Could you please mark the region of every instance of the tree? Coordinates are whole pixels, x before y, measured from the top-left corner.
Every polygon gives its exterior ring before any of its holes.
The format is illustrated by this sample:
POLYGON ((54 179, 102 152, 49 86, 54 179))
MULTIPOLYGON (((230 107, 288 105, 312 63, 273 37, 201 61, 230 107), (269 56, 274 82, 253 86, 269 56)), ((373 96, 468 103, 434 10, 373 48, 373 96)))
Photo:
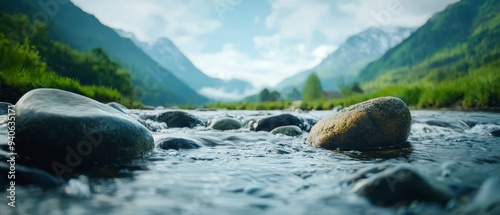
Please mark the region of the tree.
POLYGON ((262 90, 259 95, 260 99, 261 102, 278 101, 281 99, 281 94, 279 92, 275 90, 271 92, 266 88, 262 90))
POLYGON ((294 87, 291 92, 287 95, 287 99, 295 100, 299 100, 302 99, 302 95, 296 87, 294 87))
POLYGON ((265 102, 270 100, 271 96, 271 95, 268 89, 266 88, 264 88, 259 94, 260 100, 261 102, 265 102))
POLYGON ((270 95, 270 100, 268 101, 279 101, 281 99, 281 95, 278 91, 274 90, 275 91, 272 91, 270 95))
POLYGON ((303 89, 303 100, 306 101, 311 101, 316 100, 321 98, 323 94, 323 90, 319 78, 315 72, 313 72, 308 78, 303 89))

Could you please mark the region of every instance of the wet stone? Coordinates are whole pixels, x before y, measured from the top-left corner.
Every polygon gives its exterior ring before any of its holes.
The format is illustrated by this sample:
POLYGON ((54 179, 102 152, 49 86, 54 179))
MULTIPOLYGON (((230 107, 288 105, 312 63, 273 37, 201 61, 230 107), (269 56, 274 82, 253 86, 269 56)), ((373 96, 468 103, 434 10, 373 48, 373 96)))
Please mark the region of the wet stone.
POLYGON ((166 137, 157 141, 158 147, 159 148, 166 150, 173 149, 177 150, 184 149, 194 149, 202 147, 198 143, 193 140, 185 138, 179 137, 166 137))
POLYGON ((398 98, 392 97, 382 97, 357 104, 343 109, 339 112, 329 116, 316 123, 311 130, 307 139, 308 144, 314 146, 332 150, 376 150, 388 148, 401 148, 406 145, 405 143, 410 133, 412 120, 409 109, 403 101, 398 98))
POLYGON ((302 130, 301 128, 297 126, 292 125, 290 126, 282 126, 274 129, 269 133, 276 134, 282 134, 288 136, 299 136, 302 134, 302 130))
POLYGON ((371 202, 376 205, 387 206, 408 205, 414 201, 434 202, 444 206, 453 196, 451 189, 446 186, 433 181, 423 176, 408 165, 401 165, 393 168, 383 167, 380 169, 369 169, 367 173, 363 174, 357 174, 358 180, 353 186, 352 190, 357 193, 365 197, 371 202))
POLYGON ((48 170, 58 175, 82 168, 88 168, 128 160, 149 154, 154 146, 154 141, 150 132, 134 119, 113 108, 89 98, 69 92, 53 89, 36 89, 25 94, 16 104, 16 151, 20 156, 20 162, 29 166, 33 166, 48 170))
POLYGON ((166 123, 169 128, 182 128, 186 127, 189 128, 193 128, 197 126, 205 126, 204 122, 193 115, 183 111, 169 111, 157 115, 155 118, 156 121, 166 123))
POLYGON ((255 131, 265 131, 269 132, 278 127, 292 125, 298 126, 302 126, 302 120, 298 118, 298 117, 291 114, 279 114, 281 115, 277 115, 263 118, 257 121, 257 123, 255 127, 255 131))
POLYGON ((223 131, 230 130, 236 130, 241 128, 242 126, 242 125, 240 121, 236 119, 228 117, 223 117, 225 118, 219 118, 214 120, 211 125, 210 127, 215 130, 219 130, 223 131))

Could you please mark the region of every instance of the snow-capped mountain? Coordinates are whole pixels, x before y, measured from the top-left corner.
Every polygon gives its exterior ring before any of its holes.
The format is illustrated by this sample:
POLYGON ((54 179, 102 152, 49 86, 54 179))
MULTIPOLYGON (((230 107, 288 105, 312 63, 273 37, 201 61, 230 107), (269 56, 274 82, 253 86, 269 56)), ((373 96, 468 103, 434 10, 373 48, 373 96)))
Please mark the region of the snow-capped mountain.
POLYGON ((324 90, 329 91, 339 91, 338 86, 339 82, 343 81, 347 83, 354 81, 361 70, 371 62, 381 57, 385 52, 394 47, 410 36, 414 29, 398 27, 392 28, 370 28, 356 35, 349 37, 344 44, 335 51, 329 55, 317 66, 311 69, 299 73, 286 79, 276 86, 275 88, 281 91, 288 91, 294 87, 301 90, 307 78, 312 72, 316 72, 320 79, 324 90))
POLYGON ((229 100, 240 99, 244 97, 246 92, 254 88, 249 82, 237 79, 225 80, 211 77, 207 75, 194 66, 192 62, 178 49, 172 41, 167 38, 161 38, 152 44, 140 41, 136 38, 134 34, 120 30, 116 30, 121 36, 129 38, 148 55, 159 64, 174 74, 174 75, 200 94, 212 99, 221 100, 229 100))

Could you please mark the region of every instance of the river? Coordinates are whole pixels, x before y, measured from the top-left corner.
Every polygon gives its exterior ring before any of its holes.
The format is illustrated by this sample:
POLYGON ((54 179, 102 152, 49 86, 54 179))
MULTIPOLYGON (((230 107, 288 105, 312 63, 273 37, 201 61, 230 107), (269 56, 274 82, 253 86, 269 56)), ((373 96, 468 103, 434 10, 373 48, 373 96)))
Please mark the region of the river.
MULTIPOLYGON (((413 123, 409 141, 411 148, 379 152, 337 152, 312 147, 305 144, 306 132, 297 138, 243 129, 231 131, 215 131, 205 127, 165 129, 152 135, 157 139, 171 135, 196 138, 207 143, 202 148, 187 150, 166 150, 156 149, 148 158, 136 160, 128 165, 111 168, 105 174, 82 176, 71 180, 59 189, 46 189, 34 187, 16 187, 16 207, 13 211, 7 204, 7 199, 2 197, 1 214, 194 214, 396 214, 445 214, 453 210, 453 204, 443 207, 428 203, 418 203, 402 207, 381 207, 373 205, 366 199, 351 191, 351 187, 345 183, 357 170, 377 164, 409 164, 425 176, 456 189, 471 190, 477 189, 484 180, 492 176, 500 176, 500 138, 489 135, 491 131, 500 129, 500 114, 476 112, 422 111, 411 111, 413 123)), ((284 111, 188 111, 192 114, 207 121, 222 116, 233 116, 243 121, 252 117, 276 114, 284 111)), ((320 119, 332 113, 331 111, 314 111, 293 114, 320 119)), ((136 114, 153 113, 156 111, 135 111, 136 114)), ((1 130, 0 139, 6 139, 6 132, 1 130)))

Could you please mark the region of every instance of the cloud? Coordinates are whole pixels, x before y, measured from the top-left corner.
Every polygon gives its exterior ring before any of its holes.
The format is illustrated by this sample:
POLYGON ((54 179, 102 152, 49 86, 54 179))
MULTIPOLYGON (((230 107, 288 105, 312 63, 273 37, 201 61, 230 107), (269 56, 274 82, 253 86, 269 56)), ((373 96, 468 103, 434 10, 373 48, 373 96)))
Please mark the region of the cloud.
POLYGON ((312 51, 312 55, 318 59, 323 59, 327 57, 330 54, 335 51, 338 47, 334 45, 331 45, 325 44, 319 46, 312 51))
POLYGON ((240 100, 244 98, 255 94, 258 93, 259 89, 255 88, 251 89, 247 89, 245 92, 241 93, 236 91, 232 92, 227 92, 224 88, 224 87, 217 88, 203 87, 197 92, 200 94, 209 98, 217 100, 227 101, 231 101, 240 100))
POLYGON ((352 17, 352 23, 355 24, 359 31, 363 30, 370 26, 384 27, 389 26, 398 26, 417 27, 423 24, 438 10, 443 10, 447 5, 460 1, 458 0, 443 0, 439 1, 431 0, 419 0, 418 2, 413 0, 383 0, 371 1, 354 0, 350 1, 345 1, 338 4, 338 7, 343 13, 348 14, 352 17))
POLYGON ((107 25, 112 27, 126 30, 135 34, 138 39, 144 41, 152 42, 162 37, 167 37, 173 40, 180 46, 188 46, 198 42, 196 38, 202 35, 214 32, 222 27, 220 20, 214 15, 215 11, 210 1, 198 0, 186 0, 182 1, 172 0, 152 0, 146 1, 124 0, 71 0, 77 5, 87 11, 97 15, 100 21, 107 25))
POLYGON ((344 42, 347 37, 364 30, 369 26, 402 26, 417 27, 421 25, 435 13, 445 8, 445 6, 459 0, 372 0, 275 0, 261 1, 239 0, 141 0, 71 0, 76 4, 96 16, 105 24, 115 28, 120 28, 134 33, 140 40, 152 42, 160 37, 166 37, 172 40, 200 70, 211 76, 227 79, 236 78, 247 80, 258 86, 271 86, 298 72, 312 68, 344 42))
MULTIPOLYGON (((212 76, 227 79, 235 78, 249 81, 256 84, 257 87, 273 86, 275 85, 285 78, 300 71, 308 69, 319 63, 322 59, 314 59, 311 53, 308 54, 309 57, 301 58, 297 58, 290 56, 280 55, 264 57, 251 57, 238 49, 234 44, 225 44, 220 51, 213 53, 201 53, 189 55, 195 65, 200 68, 204 68, 204 72, 212 76)), ((300 50, 300 46, 295 48, 296 50, 300 50)))
POLYGON ((333 15, 330 9, 331 5, 324 1, 314 0, 305 1, 295 0, 275 0, 271 3, 272 13, 264 20, 268 29, 277 29, 281 37, 288 39, 304 39, 308 41, 312 39, 314 33, 319 32, 323 32, 323 28, 328 21, 333 19, 333 15))

